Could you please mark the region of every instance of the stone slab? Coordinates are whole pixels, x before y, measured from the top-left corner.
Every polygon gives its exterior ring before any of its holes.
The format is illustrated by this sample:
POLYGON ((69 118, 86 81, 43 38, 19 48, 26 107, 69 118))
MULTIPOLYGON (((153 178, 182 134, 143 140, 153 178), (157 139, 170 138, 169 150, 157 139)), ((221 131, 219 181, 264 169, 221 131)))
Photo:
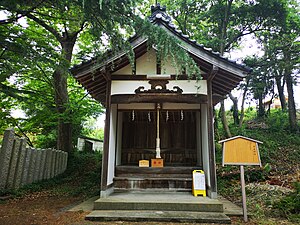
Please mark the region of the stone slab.
POLYGON ((227 224, 232 223, 229 217, 222 213, 202 212, 197 212, 175 211, 161 211, 157 210, 153 211, 147 210, 133 210, 135 211, 127 210, 95 210, 86 216, 86 220, 101 221, 149 221, 172 222, 208 223, 227 224))
POLYGON ((223 203, 224 213, 229 216, 243 216, 243 212, 242 208, 235 204, 231 202, 225 198, 221 196, 219 196, 218 199, 223 203))
POLYGON ((17 166, 15 179, 14 182, 14 188, 17 189, 20 187, 21 187, 22 180, 22 176, 24 169, 25 165, 26 149, 26 140, 23 136, 22 138, 20 138, 21 143, 20 144, 20 149, 18 162, 17 166))
POLYGON ((15 177, 17 166, 19 156, 20 148, 21 141, 20 140, 17 136, 16 138, 15 136, 14 141, 12 152, 9 169, 9 174, 7 180, 7 189, 13 189, 15 177))
POLYGON ((0 150, 0 190, 6 188, 7 181, 9 172, 9 168, 12 152, 14 140, 14 130, 10 128, 5 130, 3 140, 2 146, 0 150))
POLYGON ((52 178, 56 175, 55 172, 55 168, 56 154, 56 150, 52 149, 52 153, 51 166, 51 173, 50 178, 52 178))
POLYGON ((29 167, 27 180, 27 184, 30 184, 34 182, 35 165, 36 163, 37 154, 37 150, 30 148, 29 148, 31 152, 31 156, 30 163, 29 167))
POLYGON ((67 168, 68 158, 68 153, 66 152, 64 152, 64 165, 63 170, 64 172, 67 168))
POLYGON ((42 149, 44 150, 41 150, 41 160, 40 167, 39 176, 38 180, 42 180, 44 179, 44 175, 46 166, 45 163, 46 165, 46 150, 42 149))
POLYGON ((23 171, 22 176, 21 186, 25 186, 23 185, 28 184, 28 176, 30 167, 30 163, 32 154, 31 154, 32 152, 30 148, 26 148, 25 158, 24 167, 23 171))
POLYGON ((62 156, 62 151, 58 151, 57 162, 57 169, 56 167, 57 171, 57 175, 61 174, 61 170, 62 156))
POLYGON ((100 196, 95 196, 91 198, 90 198, 85 201, 78 204, 69 209, 68 211, 80 211, 89 212, 93 211, 94 204, 94 200, 95 202, 99 197, 100 196))
POLYGON ((223 204, 219 200, 215 199, 211 199, 207 197, 194 197, 191 193, 181 192, 139 192, 115 193, 105 198, 100 198, 94 202, 94 210, 151 210, 174 211, 186 211, 209 212, 218 212, 223 213, 223 204))
POLYGON ((50 179, 51 175, 52 158, 52 150, 50 149, 46 149, 46 166, 44 175, 44 179, 50 179))
POLYGON ((36 152, 36 161, 34 167, 34 171, 33 182, 35 182, 39 181, 39 177, 41 162, 41 153, 42 153, 41 149, 37 149, 36 152))

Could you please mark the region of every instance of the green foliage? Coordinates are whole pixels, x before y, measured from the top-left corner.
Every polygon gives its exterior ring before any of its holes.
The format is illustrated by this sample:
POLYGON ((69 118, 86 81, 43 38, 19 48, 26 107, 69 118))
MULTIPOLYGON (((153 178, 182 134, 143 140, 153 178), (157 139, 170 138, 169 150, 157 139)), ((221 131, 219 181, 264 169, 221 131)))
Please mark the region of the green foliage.
POLYGON ((278 201, 276 201, 273 205, 274 209, 276 209, 279 211, 280 215, 289 219, 290 221, 300 223, 300 183, 298 182, 294 184, 295 190, 291 193, 290 193, 278 201))
POLYGON ((283 131, 288 131, 289 129, 288 115, 287 112, 283 112, 283 111, 279 109, 280 110, 272 110, 272 114, 265 119, 266 122, 269 127, 269 130, 274 132, 282 130, 283 131))
POLYGON ((148 37, 148 46, 150 47, 154 45, 157 49, 157 57, 161 60, 162 64, 166 63, 170 60, 173 67, 174 66, 176 70, 176 75, 181 74, 185 72, 190 78, 194 76, 198 79, 202 79, 200 69, 194 61, 188 54, 181 46, 183 43, 179 41, 174 37, 169 35, 166 31, 159 27, 155 26, 147 20, 137 19, 135 23, 135 27, 139 27, 136 32, 140 35, 148 37))

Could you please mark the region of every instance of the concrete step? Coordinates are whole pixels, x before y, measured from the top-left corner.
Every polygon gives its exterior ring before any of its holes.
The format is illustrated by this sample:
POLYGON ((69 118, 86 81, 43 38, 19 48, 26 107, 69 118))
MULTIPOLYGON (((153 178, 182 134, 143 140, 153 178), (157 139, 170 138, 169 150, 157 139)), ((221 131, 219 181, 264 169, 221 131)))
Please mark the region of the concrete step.
POLYGON ((192 171, 202 169, 199 167, 155 167, 148 167, 128 166, 117 166, 116 169, 115 174, 117 177, 124 176, 122 175, 128 176, 128 174, 141 174, 146 175, 144 174, 155 176, 163 176, 166 174, 179 174, 186 175, 191 177, 192 175, 192 171))
POLYGON ((230 218, 223 213, 201 212, 172 211, 148 210, 133 210, 135 211, 129 210, 95 210, 85 217, 87 220, 100 221, 150 221, 173 222, 181 222, 204 223, 215 223, 219 224, 224 223, 228 224, 231 223, 230 218))
POLYGON ((138 192, 118 193, 114 193, 106 198, 100 198, 94 202, 94 210, 147 210, 170 211, 200 212, 212 212, 223 213, 223 204, 219 200, 215 199, 211 199, 207 197, 195 197, 190 194, 192 193, 180 192, 164 192, 158 191, 156 192, 138 192))

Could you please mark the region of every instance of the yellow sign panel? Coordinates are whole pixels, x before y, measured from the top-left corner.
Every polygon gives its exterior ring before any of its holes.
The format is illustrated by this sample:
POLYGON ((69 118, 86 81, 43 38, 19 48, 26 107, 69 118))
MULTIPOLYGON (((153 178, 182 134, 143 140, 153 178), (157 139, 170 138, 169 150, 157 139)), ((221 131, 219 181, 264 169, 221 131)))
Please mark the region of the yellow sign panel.
POLYGON ((139 160, 139 167, 149 167, 149 160, 139 160))
POLYGON ((258 147, 258 143, 263 143, 256 140, 248 138, 242 136, 238 136, 232 138, 221 141, 218 143, 223 143, 223 165, 257 165, 261 166, 261 164, 259 152, 258 147))

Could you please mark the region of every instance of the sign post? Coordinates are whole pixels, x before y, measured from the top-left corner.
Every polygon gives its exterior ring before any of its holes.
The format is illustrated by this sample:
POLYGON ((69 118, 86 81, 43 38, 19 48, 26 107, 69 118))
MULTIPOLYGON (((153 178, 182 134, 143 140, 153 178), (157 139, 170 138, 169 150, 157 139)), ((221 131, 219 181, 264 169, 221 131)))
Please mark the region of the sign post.
POLYGON ((223 144, 223 153, 222 166, 227 165, 240 165, 240 171, 241 185, 242 195, 243 213, 244 221, 246 222, 248 221, 246 201, 245 181, 244 174, 244 165, 257 165, 261 166, 261 162, 258 147, 258 143, 262 144, 262 142, 256 140, 241 136, 237 136, 224 140, 218 142, 223 144))
POLYGON ((246 199, 245 183, 244 174, 244 167, 242 164, 240 167, 241 186, 242 193, 242 197, 243 213, 244 221, 247 222, 248 222, 247 210, 246 199))

